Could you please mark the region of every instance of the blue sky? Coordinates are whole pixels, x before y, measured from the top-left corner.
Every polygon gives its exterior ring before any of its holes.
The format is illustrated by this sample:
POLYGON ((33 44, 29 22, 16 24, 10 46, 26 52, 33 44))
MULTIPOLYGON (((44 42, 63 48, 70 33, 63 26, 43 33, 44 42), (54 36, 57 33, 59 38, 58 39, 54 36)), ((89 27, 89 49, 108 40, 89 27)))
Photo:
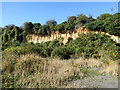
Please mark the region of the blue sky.
POLYGON ((23 25, 24 22, 31 22, 35 23, 38 22, 42 24, 42 25, 45 24, 46 21, 49 20, 53 19, 57 21, 58 24, 66 20, 70 16, 77 16, 78 14, 82 14, 82 13, 86 15, 87 16, 92 15, 94 19, 95 18, 100 15, 106 13, 114 14, 114 13, 118 12, 118 3, 116 2, 3 2, 2 5, 2 27, 6 26, 4 25, 9 25, 13 24, 19 26, 23 25), (113 8, 113 11, 109 10, 112 8, 113 8))

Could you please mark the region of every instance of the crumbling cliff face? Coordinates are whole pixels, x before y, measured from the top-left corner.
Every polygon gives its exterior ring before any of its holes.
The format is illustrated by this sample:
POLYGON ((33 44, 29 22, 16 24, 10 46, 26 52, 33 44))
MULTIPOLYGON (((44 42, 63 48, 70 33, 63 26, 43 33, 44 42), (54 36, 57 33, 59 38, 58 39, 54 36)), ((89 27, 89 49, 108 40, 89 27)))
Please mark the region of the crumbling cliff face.
MULTIPOLYGON (((50 41, 57 39, 63 42, 64 44, 72 40, 76 39, 79 35, 80 34, 84 33, 85 34, 89 32, 95 33, 98 34, 98 31, 93 32, 95 31, 89 31, 85 28, 81 27, 82 28, 76 29, 72 32, 62 33, 57 32, 59 31, 53 32, 50 33, 52 34, 48 36, 47 34, 47 36, 37 35, 33 34, 29 35, 28 42, 38 43, 50 41)), ((120 40, 118 36, 111 35, 107 33, 103 32, 101 32, 101 34, 105 34, 111 37, 111 39, 112 39, 118 43, 120 43, 120 40)))

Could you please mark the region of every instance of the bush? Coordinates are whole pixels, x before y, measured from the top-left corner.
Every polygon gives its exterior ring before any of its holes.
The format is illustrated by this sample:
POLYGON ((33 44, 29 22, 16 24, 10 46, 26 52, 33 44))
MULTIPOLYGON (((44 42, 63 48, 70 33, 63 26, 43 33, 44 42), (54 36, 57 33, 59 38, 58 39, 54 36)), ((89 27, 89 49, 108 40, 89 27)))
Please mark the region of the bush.
POLYGON ((70 58, 71 53, 72 55, 72 50, 68 49, 70 48, 63 47, 61 48, 56 48, 52 51, 51 56, 54 57, 60 57, 62 59, 66 59, 70 58))
POLYGON ((119 18, 120 18, 120 14, 118 13, 117 13, 113 15, 108 14, 104 14, 98 17, 96 20, 86 24, 85 27, 89 30, 94 30, 95 32, 95 30, 99 31, 103 31, 108 33, 112 35, 115 35, 120 36, 118 34, 120 31, 119 32, 120 26, 119 28, 120 24, 119 26, 120 21, 119 18))
POLYGON ((19 55, 23 54, 36 53, 43 57, 59 57, 63 59, 67 59, 71 57, 69 56, 83 57, 87 58, 92 57, 98 58, 103 57, 106 55, 108 55, 111 59, 116 60, 120 58, 119 53, 120 55, 120 45, 115 43, 113 40, 108 37, 104 35, 88 33, 89 34, 81 34, 77 39, 73 40, 70 42, 64 45, 63 43, 57 40, 55 40, 43 43, 35 43, 37 44, 29 43, 23 43, 21 44, 17 43, 11 47, 6 49, 5 52, 11 52, 16 54, 19 55), (107 53, 105 54, 104 55, 104 56, 99 53, 100 52, 103 51, 107 53))

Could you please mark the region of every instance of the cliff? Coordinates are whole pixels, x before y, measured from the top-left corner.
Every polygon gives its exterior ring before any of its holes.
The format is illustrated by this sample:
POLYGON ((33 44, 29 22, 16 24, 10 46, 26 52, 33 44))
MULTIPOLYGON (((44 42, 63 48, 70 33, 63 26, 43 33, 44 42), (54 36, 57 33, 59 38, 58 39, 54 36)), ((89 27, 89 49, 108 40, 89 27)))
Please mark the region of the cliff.
MULTIPOLYGON (((83 34, 85 34, 89 32, 95 33, 98 34, 98 31, 93 32, 95 31, 89 31, 85 28, 81 27, 82 28, 76 29, 72 32, 64 33, 59 33, 58 31, 54 32, 51 32, 51 35, 47 36, 49 35, 45 36, 37 35, 33 34, 29 35, 28 42, 39 43, 44 42, 51 41, 55 39, 57 39, 63 42, 64 44, 70 41, 71 40, 73 40, 77 38, 79 34, 85 33, 83 34)), ((111 37, 111 39, 112 39, 118 43, 120 43, 120 38, 117 36, 111 35, 107 33, 103 32, 100 33, 103 34, 104 34, 111 37)))

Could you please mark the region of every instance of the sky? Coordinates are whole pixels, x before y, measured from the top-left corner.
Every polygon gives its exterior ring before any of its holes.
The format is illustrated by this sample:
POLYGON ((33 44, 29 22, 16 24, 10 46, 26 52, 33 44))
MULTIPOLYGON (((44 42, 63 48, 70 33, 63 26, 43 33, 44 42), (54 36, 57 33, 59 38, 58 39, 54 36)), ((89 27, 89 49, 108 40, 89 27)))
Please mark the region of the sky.
POLYGON ((72 16, 76 16, 80 14, 85 14, 87 16, 92 15, 94 19, 95 18, 102 14, 106 13, 113 14, 118 12, 118 3, 116 2, 2 2, 2 27, 6 27, 4 26, 13 24, 17 26, 21 26, 25 23, 23 22, 41 23, 43 25, 49 20, 56 20, 58 24, 59 24, 64 21, 66 21, 68 17, 72 16), (111 9, 111 8, 113 8, 112 12, 111 9))

